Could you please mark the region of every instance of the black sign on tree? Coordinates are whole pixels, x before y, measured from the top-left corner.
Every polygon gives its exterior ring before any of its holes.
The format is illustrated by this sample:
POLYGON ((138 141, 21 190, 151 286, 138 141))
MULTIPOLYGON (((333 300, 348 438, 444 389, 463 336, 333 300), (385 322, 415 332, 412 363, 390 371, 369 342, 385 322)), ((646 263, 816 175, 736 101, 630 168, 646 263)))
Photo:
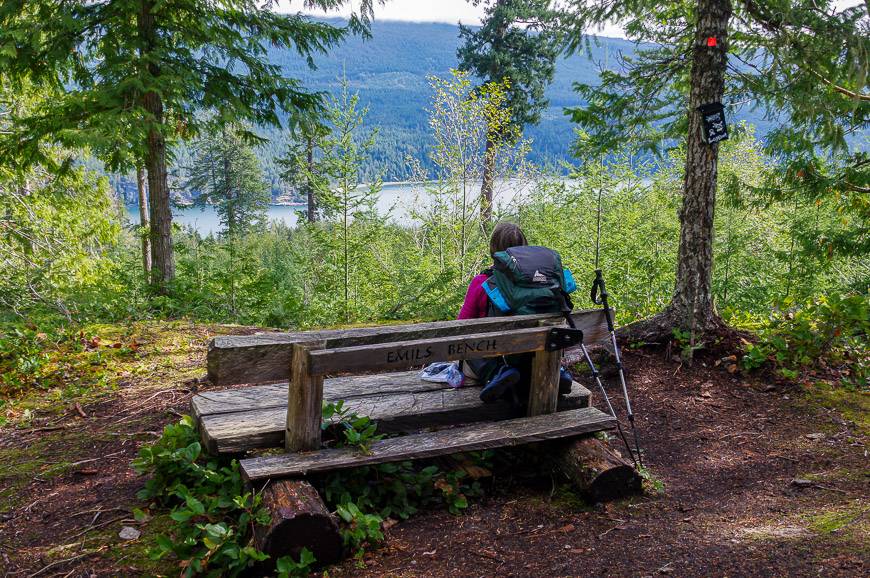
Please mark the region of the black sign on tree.
POLYGON ((705 142, 712 144, 729 138, 724 113, 724 107, 721 102, 715 102, 702 105, 698 107, 702 117, 703 138, 705 142))

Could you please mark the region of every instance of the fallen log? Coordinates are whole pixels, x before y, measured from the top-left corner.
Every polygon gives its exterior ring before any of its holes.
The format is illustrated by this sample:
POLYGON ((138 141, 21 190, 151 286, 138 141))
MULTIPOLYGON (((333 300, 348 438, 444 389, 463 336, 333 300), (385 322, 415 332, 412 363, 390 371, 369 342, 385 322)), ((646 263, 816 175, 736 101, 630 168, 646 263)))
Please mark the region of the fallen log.
POLYGON ((308 548, 314 555, 319 564, 328 564, 339 560, 342 555, 342 542, 337 519, 329 510, 313 486, 304 480, 285 479, 271 482, 263 491, 263 505, 269 512, 271 519, 268 525, 255 528, 254 536, 257 548, 270 555, 270 563, 288 554, 298 561, 303 548, 308 548))
POLYGON ((553 448, 556 466, 586 498, 594 502, 607 501, 642 492, 642 480, 638 472, 614 450, 603 441, 597 438, 590 436, 570 440, 553 448))

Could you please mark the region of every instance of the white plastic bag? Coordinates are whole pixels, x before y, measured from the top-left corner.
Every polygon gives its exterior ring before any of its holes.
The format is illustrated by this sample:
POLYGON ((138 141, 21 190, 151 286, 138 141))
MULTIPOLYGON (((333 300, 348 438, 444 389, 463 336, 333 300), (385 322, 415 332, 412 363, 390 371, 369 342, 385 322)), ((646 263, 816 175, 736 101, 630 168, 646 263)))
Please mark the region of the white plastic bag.
POLYGON ((464 384, 465 377, 456 363, 448 362, 437 362, 431 364, 423 369, 419 375, 422 380, 431 382, 446 383, 455 388, 460 387, 464 384))

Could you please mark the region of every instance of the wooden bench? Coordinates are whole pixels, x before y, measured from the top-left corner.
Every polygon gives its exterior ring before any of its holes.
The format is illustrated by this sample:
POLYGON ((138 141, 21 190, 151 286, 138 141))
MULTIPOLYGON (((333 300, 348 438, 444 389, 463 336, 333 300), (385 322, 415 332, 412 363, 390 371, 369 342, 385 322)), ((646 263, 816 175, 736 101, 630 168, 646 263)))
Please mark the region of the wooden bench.
MULTIPOLYGON (((345 468, 567 438, 615 427, 614 418, 590 406, 590 392, 575 382, 569 395, 558 395, 560 353, 553 340, 569 338, 554 328, 565 326, 563 317, 549 315, 522 316, 319 331, 215 337, 208 348, 208 377, 213 386, 246 386, 199 393, 191 402, 205 449, 212 454, 242 454, 250 450, 284 446, 286 453, 240 459, 242 473, 250 483, 273 482, 266 503, 273 514, 273 523, 260 545, 275 554, 298 548, 298 540, 319 541, 319 561, 331 557, 320 542, 334 540, 332 529, 336 524, 312 488, 302 481, 278 486, 274 481, 345 468), (532 376, 526 416, 517 416, 505 401, 486 405, 479 400, 480 386, 456 388, 419 379, 419 367, 432 362, 500 356, 519 353, 532 353, 532 376), (322 403, 342 400, 351 412, 372 417, 381 432, 406 434, 374 442, 366 454, 349 448, 322 448, 322 403), (271 507, 269 501, 293 502, 294 508, 271 507), (303 518, 307 520, 301 530, 289 530, 303 518), (315 532, 310 523, 316 519, 320 525, 315 532), (288 512, 304 510, 304 518, 288 512)), ((609 335, 602 310, 584 310, 571 314, 587 345, 602 341, 609 335)))
MULTIPOLYGON (((373 352, 353 348, 386 344, 391 352, 404 342, 443 338, 466 338, 484 334, 510 334, 531 328, 539 342, 545 327, 564 324, 562 318, 546 315, 522 316, 291 333, 268 333, 246 336, 222 336, 213 338, 207 356, 209 382, 217 386, 256 384, 248 387, 199 393, 192 399, 192 413, 199 425, 204 447, 212 454, 239 454, 252 449, 285 446, 286 431, 295 429, 302 417, 287 412, 294 404, 287 383, 290 378, 294 346, 314 343, 322 346, 319 359, 333 359, 337 353, 344 360, 359 354, 368 355, 373 352)), ((388 364, 386 374, 325 377, 322 387, 322 401, 344 400, 350 410, 378 421, 380 432, 410 432, 437 426, 506 419, 513 415, 507 403, 483 404, 479 399, 479 387, 451 388, 447 385, 421 381, 417 371, 395 371, 403 362, 388 364)), ((574 319, 587 344, 603 340, 607 336, 604 315, 598 310, 575 312, 574 319)), ((557 399, 556 410, 578 409, 589 405, 589 391, 575 382, 571 395, 557 399)), ((540 403, 552 404, 552 388, 536 399, 540 403)), ((332 364, 342 373, 351 373, 353 368, 343 362, 332 364)), ((309 427, 319 420, 319 408, 315 415, 308 415, 309 427)), ((423 360, 413 360, 410 364, 422 366, 423 360)), ((530 413, 543 413, 537 405, 530 413)), ((315 446, 317 440, 310 440, 309 446, 315 446)), ((551 360, 558 356, 546 353, 551 360)))

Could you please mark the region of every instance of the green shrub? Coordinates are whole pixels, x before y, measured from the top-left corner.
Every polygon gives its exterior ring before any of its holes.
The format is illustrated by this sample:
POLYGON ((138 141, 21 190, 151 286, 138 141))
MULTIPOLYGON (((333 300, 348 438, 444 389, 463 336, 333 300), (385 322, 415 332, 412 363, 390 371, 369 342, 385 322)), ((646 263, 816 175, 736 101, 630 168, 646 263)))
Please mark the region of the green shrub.
POLYGON ((793 380, 798 378, 802 370, 812 368, 823 369, 828 368, 838 370, 846 383, 866 389, 869 372, 868 365, 868 351, 870 347, 870 301, 866 295, 841 296, 832 294, 810 300, 798 306, 790 302, 783 302, 779 311, 773 314, 759 330, 759 339, 757 343, 747 344, 742 362, 745 369, 755 369, 769 364, 783 377, 793 380))
MULTIPOLYGON (((468 498, 482 495, 482 489, 476 480, 469 481, 467 472, 461 468, 444 472, 438 466, 409 461, 368 466, 330 473, 315 483, 327 504, 336 511, 342 521, 342 531, 345 547, 359 555, 366 545, 373 545, 384 539, 380 528, 387 517, 408 518, 422 508, 443 504, 452 513, 457 514, 468 507, 468 498)), ((349 413, 342 402, 324 405, 324 428, 339 424, 342 435, 334 441, 338 447, 354 447, 363 453, 368 452, 372 442, 384 436, 376 433, 376 424, 368 418, 349 413)), ((467 459, 475 465, 486 464, 490 454, 486 453, 468 454, 467 459)))
MULTIPOLYGON (((170 517, 175 523, 169 535, 158 535, 151 557, 159 559, 172 554, 182 560, 183 576, 235 576, 268 556, 255 548, 252 542, 252 530, 255 524, 268 524, 268 512, 262 507, 260 495, 246 490, 237 461, 208 456, 203 453, 191 416, 184 416, 179 422, 165 426, 162 437, 153 444, 143 447, 132 464, 136 472, 150 476, 137 496, 158 506, 171 508, 170 517)), ((469 479, 465 470, 443 471, 436 466, 403 462, 376 465, 331 473, 316 481, 321 494, 340 519, 343 542, 348 551, 360 556, 365 548, 383 541, 382 524, 387 517, 407 518, 425 506, 443 504, 454 514, 468 507, 468 497, 481 495, 480 483, 469 479)), ((337 428, 341 434, 332 442, 339 447, 352 447, 367 453, 372 442, 382 438, 371 419, 347 412, 343 402, 323 406, 324 429, 337 428)), ((316 561, 311 551, 303 550, 298 561, 286 556, 275 561, 278 576, 306 575, 316 561)), ((484 464, 490 454, 468 454, 468 462, 484 464)))
POLYGON ((182 559, 183 576, 235 576, 258 561, 269 558, 253 546, 251 529, 254 524, 268 524, 268 514, 261 506, 259 495, 245 490, 237 462, 208 457, 202 453, 192 418, 185 416, 177 423, 165 426, 162 436, 155 444, 143 447, 132 465, 138 473, 152 475, 137 497, 153 501, 160 505, 171 507, 170 518, 176 522, 171 536, 161 535, 156 538, 157 546, 151 554, 157 560, 171 553, 182 559))

